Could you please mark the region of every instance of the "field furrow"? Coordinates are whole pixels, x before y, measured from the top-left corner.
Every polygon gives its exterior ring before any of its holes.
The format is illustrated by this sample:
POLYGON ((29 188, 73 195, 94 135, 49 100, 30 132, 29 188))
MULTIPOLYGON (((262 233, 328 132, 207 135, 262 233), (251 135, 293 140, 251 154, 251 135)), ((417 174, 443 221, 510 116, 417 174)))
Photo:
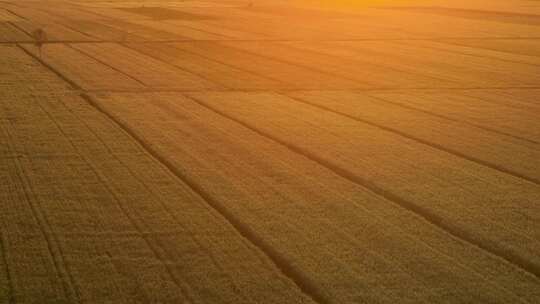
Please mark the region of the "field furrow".
MULTIPOLYGON (((512 264, 453 236, 412 212, 358 184, 307 158, 179 94, 167 93, 140 94, 128 93, 103 93, 91 95, 97 106, 125 128, 172 169, 179 176, 188 181, 234 221, 250 230, 253 237, 290 271, 293 276, 326 303, 383 302, 435 302, 443 300, 462 301, 469 299, 480 302, 535 301, 540 295, 534 291, 540 286, 537 278, 512 264), (410 294, 403 290, 416 290, 410 294)), ((271 100, 260 98, 265 104, 255 117, 264 122, 265 108, 275 106, 271 100)), ((219 95, 229 99, 234 94, 220 93, 215 95, 191 94, 198 99, 209 100, 219 95)), ((290 111, 282 119, 294 113, 305 119, 315 119, 312 115, 304 116, 305 111, 290 111)), ((310 141, 315 133, 307 132, 300 141, 310 141)), ((298 135, 294 127, 287 126, 294 137, 298 135)), ((227 108, 231 103, 221 100, 227 108)))
POLYGON ((540 272, 540 257, 538 253, 540 242, 539 228, 540 210, 536 203, 540 196, 540 186, 475 163, 385 130, 307 105, 300 104, 288 98, 274 94, 256 93, 194 93, 190 95, 217 111, 237 120, 321 163, 353 181, 366 186, 377 192, 390 198, 451 233, 494 253, 538 276, 540 272))

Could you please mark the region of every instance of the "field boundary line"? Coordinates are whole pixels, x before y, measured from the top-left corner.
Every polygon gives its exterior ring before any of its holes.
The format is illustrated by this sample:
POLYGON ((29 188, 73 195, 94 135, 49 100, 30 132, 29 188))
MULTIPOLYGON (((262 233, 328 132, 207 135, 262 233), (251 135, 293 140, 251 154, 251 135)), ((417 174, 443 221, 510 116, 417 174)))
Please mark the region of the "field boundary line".
POLYGON ((435 227, 464 242, 480 249, 507 262, 537 278, 540 278, 540 266, 517 255, 510 253, 503 249, 483 244, 475 239, 469 232, 460 228, 446 223, 446 221, 431 211, 399 196, 381 187, 370 181, 358 176, 353 172, 335 165, 321 157, 316 155, 311 152, 272 135, 225 113, 192 96, 187 96, 192 100, 204 107, 249 129, 287 148, 292 151, 305 157, 334 172, 339 176, 359 185, 375 194, 388 200, 422 218, 435 227))
POLYGON ((299 289, 303 293, 317 303, 322 304, 329 304, 330 302, 312 282, 309 278, 296 269, 274 249, 270 246, 261 238, 256 235, 251 228, 240 220, 221 203, 215 199, 193 180, 176 168, 174 164, 162 156, 153 148, 149 145, 137 134, 126 125, 117 119, 97 103, 92 97, 85 93, 80 96, 85 99, 90 105, 114 122, 128 135, 141 145, 150 155, 158 161, 176 177, 192 189, 194 193, 200 196, 206 203, 226 220, 241 236, 267 256, 277 269, 281 271, 283 275, 292 281, 299 289))
MULTIPOLYGON (((464 40, 540 40, 540 37, 521 38, 519 37, 500 37, 458 38, 447 37, 425 38, 406 38, 384 39, 313 39, 309 40, 305 39, 228 39, 174 39, 148 40, 140 39, 142 40, 115 40, 94 38, 100 40, 61 40, 63 39, 49 40, 42 44, 78 43, 84 44, 85 43, 121 43, 125 42, 129 43, 150 44, 184 43, 209 42, 256 42, 261 43, 284 42, 359 42, 382 41, 421 41, 444 42, 451 39, 464 40)), ((29 43, 29 41, 17 40, 11 41, 2 41, 1 44, 29 43)), ((59 23, 59 25, 65 26, 64 25, 59 23)))
POLYGON ((522 174, 513 170, 502 167, 494 163, 477 158, 458 151, 430 141, 429 140, 425 140, 405 132, 373 122, 369 120, 341 112, 325 106, 313 103, 301 98, 279 93, 283 96, 300 103, 304 104, 326 111, 360 122, 385 131, 393 133, 406 138, 442 151, 467 160, 513 176, 535 184, 540 185, 540 180, 522 174))
MULTIPOLYGON (((273 93, 284 93, 307 92, 316 92, 321 91, 316 89, 303 89, 299 88, 281 89, 263 89, 265 88, 257 89, 185 89, 163 88, 120 89, 110 89, 81 89, 80 92, 95 93, 165 93, 169 92, 172 93, 176 92, 183 93, 211 92, 216 93, 239 92, 250 92, 273 93)), ((379 89, 379 88, 356 90, 348 89, 328 89, 323 91, 332 92, 355 92, 360 93, 395 92, 433 91, 437 92, 444 91, 474 91, 497 90, 502 90, 506 89, 511 90, 539 90, 540 87, 477 87, 449 88, 441 87, 435 88, 431 87, 423 87, 421 88, 408 88, 410 89, 397 88, 379 89)), ((258 77, 262 77, 257 74, 251 73, 258 77)), ((270 78, 266 78, 270 80, 275 80, 270 78)), ((487 102, 489 100, 483 100, 487 102)))

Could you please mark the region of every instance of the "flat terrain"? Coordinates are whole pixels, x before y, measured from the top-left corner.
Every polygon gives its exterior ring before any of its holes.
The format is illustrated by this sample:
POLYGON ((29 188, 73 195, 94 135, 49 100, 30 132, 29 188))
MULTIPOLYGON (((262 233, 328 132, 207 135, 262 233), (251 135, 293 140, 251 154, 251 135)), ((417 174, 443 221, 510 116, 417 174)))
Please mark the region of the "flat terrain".
POLYGON ((38 1, 0 0, 0 304, 27 303, 313 303, 540 303, 540 2, 531 0, 275 1, 269 0, 135 1, 38 1))

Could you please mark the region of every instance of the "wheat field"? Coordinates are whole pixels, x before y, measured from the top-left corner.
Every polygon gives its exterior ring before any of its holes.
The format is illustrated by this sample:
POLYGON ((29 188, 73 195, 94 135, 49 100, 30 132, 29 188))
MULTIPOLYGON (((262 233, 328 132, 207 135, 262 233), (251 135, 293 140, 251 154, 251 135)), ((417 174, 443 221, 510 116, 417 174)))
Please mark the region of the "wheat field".
POLYGON ((385 303, 540 303, 540 2, 531 0, 358 0, 354 1, 298 0, 8 0, 0 1, 0 304, 108 303, 310 303, 314 304, 385 303))

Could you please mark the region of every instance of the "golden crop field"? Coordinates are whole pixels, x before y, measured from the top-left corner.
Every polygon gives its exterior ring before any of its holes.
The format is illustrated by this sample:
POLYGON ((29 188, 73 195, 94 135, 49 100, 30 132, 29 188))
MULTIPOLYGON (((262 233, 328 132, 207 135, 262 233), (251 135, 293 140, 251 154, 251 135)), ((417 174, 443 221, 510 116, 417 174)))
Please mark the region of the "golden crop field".
POLYGON ((0 2, 0 304, 262 303, 352 304, 357 303, 540 303, 540 1, 530 0, 90 0, 4 0, 0 2))

